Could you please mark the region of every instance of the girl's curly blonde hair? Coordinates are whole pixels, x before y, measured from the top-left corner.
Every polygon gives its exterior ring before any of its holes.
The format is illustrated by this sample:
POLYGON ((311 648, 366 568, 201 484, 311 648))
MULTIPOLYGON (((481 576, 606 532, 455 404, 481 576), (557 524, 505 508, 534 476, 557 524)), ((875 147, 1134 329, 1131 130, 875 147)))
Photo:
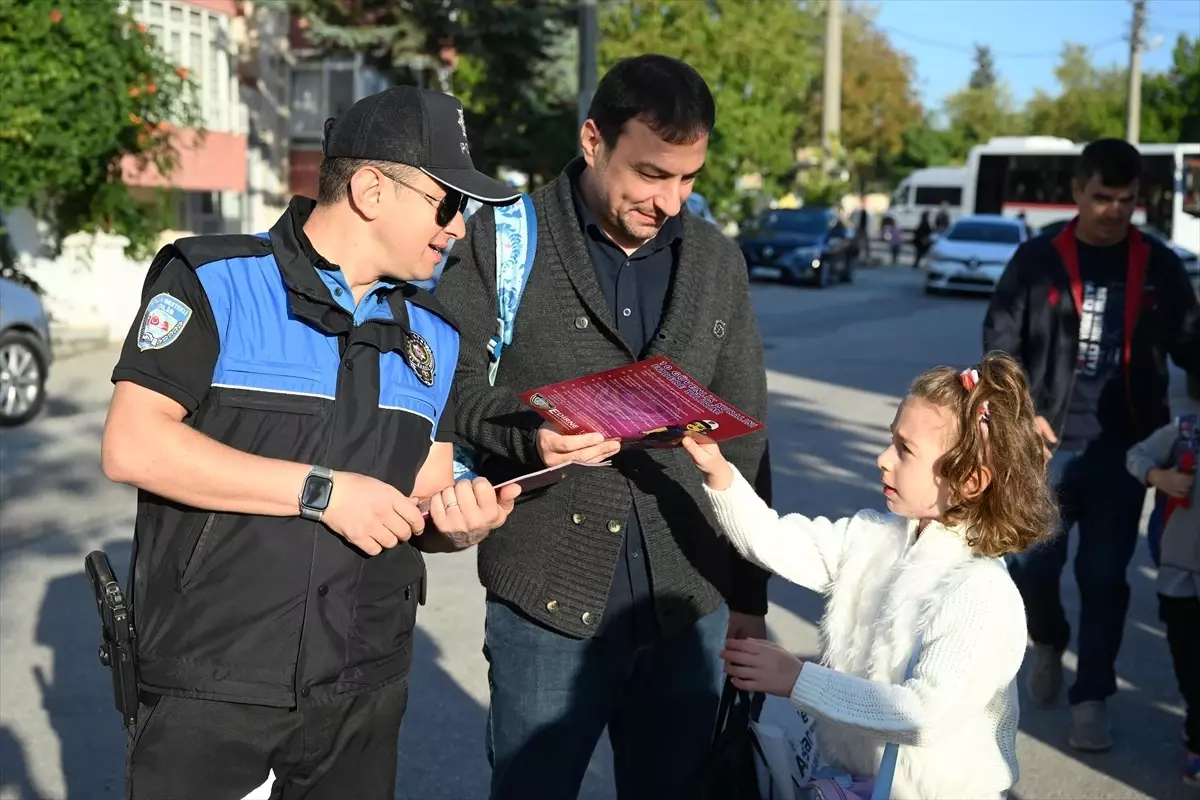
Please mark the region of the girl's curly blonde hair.
POLYGON ((962 524, 968 530, 968 542, 977 554, 992 557, 1018 552, 1055 533, 1060 519, 1053 491, 1048 485, 1044 444, 1035 422, 1037 415, 1023 371, 1011 356, 998 351, 989 353, 976 368, 978 378, 949 367, 936 367, 920 375, 911 385, 910 394, 952 411, 958 426, 959 436, 940 461, 940 475, 951 485, 950 506, 943 519, 947 524, 962 524), (985 470, 991 473, 991 481, 981 493, 971 491, 985 470))

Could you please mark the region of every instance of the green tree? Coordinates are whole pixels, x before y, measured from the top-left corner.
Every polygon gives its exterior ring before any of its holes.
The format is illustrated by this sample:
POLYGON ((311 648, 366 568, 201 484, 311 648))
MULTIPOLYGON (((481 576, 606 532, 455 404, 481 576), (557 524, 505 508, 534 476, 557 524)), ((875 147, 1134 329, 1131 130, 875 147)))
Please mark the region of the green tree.
POLYGON ((1181 33, 1175 44, 1171 66, 1165 72, 1149 74, 1143 78, 1142 97, 1142 140, 1149 142, 1200 142, 1200 37, 1190 38, 1181 33))
POLYGON ((1061 89, 1056 96, 1038 90, 1025 107, 1029 129, 1043 135, 1058 136, 1082 142, 1104 137, 1122 137, 1125 132, 1125 107, 1127 92, 1126 72, 1118 67, 1096 69, 1087 46, 1067 43, 1054 73, 1061 89))
POLYGON ((903 145, 901 154, 891 163, 891 177, 901 177, 914 170, 934 166, 948 165, 960 160, 960 155, 965 149, 957 131, 935 127, 928 114, 916 124, 904 130, 902 134, 903 145))
POLYGON ((996 86, 998 82, 993 55, 989 46, 975 43, 974 66, 968 82, 968 88, 975 90, 980 90, 996 86))
POLYGON ((722 217, 738 214, 745 202, 737 187, 740 176, 758 173, 768 186, 790 181, 794 172, 795 150, 808 110, 807 98, 820 61, 821 21, 811 9, 792 0, 759 0, 750 4, 739 0, 632 0, 602 7, 599 59, 602 72, 624 57, 654 52, 681 58, 699 71, 713 91, 717 109, 716 127, 711 138, 707 163, 696 185, 722 217))
POLYGON ((457 18, 459 29, 454 40, 462 43, 452 86, 466 107, 474 160, 478 168, 493 171, 503 166, 528 174, 535 186, 555 176, 576 151, 578 140, 576 81, 570 77, 574 71, 577 5, 569 0, 492 0, 467 6, 457 18))
POLYGON ((0 0, 0 157, 0 210, 26 207, 47 224, 51 249, 57 250, 63 237, 78 231, 106 231, 128 236, 135 255, 145 255, 170 219, 164 194, 133 190, 122 181, 122 163, 131 160, 142 168, 151 165, 168 176, 178 160, 173 141, 179 127, 195 127, 194 87, 184 70, 171 66, 142 27, 111 3, 88 0, 0 0))
POLYGON ((529 174, 536 183, 555 173, 575 150, 576 102, 573 87, 564 87, 561 73, 562 49, 568 33, 573 38, 577 6, 570 0, 355 0, 292 0, 292 9, 307 19, 309 41, 329 52, 363 52, 370 64, 393 83, 422 85, 456 94, 464 103, 475 165, 491 172, 503 166, 529 174))
POLYGON ((974 67, 967 86, 944 100, 945 113, 949 121, 946 142, 951 148, 951 155, 957 159, 965 158, 968 150, 976 144, 983 143, 996 136, 1019 133, 1023 127, 1010 91, 996 76, 992 55, 989 47, 976 45, 974 67))

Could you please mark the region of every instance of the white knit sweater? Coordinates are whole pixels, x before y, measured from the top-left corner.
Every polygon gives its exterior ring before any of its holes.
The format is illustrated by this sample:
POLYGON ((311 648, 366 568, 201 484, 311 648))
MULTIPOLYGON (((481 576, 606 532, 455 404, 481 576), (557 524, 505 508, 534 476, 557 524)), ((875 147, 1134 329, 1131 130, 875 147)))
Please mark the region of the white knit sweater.
POLYGON ((917 537, 915 521, 867 510, 836 522, 793 514, 782 517, 763 503, 735 468, 734 483, 725 492, 707 491, 723 531, 744 557, 793 582, 825 594, 828 604, 821 624, 822 664, 806 662, 791 693, 792 702, 817 716, 817 736, 822 760, 861 775, 875 775, 886 741, 901 744, 892 797, 901 800, 1000 798, 1017 780, 1018 699, 1015 679, 1027 646, 1023 600, 1000 560, 974 556, 960 530, 932 523, 917 537), (918 631, 924 640, 912 680, 903 681, 918 631))

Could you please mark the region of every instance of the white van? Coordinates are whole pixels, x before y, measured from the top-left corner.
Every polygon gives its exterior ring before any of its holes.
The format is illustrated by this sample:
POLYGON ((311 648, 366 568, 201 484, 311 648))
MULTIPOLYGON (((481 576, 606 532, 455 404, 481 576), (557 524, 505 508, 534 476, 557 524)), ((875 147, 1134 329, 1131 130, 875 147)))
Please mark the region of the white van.
POLYGON ((963 213, 963 193, 968 177, 968 169, 964 167, 932 167, 915 171, 901 181, 893 194, 890 205, 886 213, 909 239, 918 225, 923 212, 929 212, 929 222, 932 227, 942 202, 947 204, 951 223, 963 213))

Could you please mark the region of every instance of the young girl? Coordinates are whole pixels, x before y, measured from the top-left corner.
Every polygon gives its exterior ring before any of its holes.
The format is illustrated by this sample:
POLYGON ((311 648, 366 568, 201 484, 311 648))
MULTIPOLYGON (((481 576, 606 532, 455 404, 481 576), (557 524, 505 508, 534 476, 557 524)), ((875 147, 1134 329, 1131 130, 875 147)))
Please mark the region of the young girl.
POLYGON ((1024 605, 1002 562, 1003 555, 1026 548, 1052 533, 1059 517, 1045 478, 1045 454, 1035 421, 1036 414, 1021 368, 1008 356, 993 352, 971 371, 936 368, 916 378, 892 422, 892 442, 877 460, 889 515, 867 510, 837 521, 793 514, 782 517, 765 505, 715 445, 684 439, 684 445, 703 474, 719 526, 744 557, 796 583, 826 594, 821 663, 803 662, 775 644, 757 640, 728 640, 722 656, 737 688, 787 697, 816 717, 821 760, 863 777, 875 776, 885 742, 900 743, 893 798, 1001 798, 1017 780, 1016 741, 1019 709, 1015 679, 1027 646, 1024 605), (919 657, 911 680, 903 680, 911 654, 919 645, 919 657))

